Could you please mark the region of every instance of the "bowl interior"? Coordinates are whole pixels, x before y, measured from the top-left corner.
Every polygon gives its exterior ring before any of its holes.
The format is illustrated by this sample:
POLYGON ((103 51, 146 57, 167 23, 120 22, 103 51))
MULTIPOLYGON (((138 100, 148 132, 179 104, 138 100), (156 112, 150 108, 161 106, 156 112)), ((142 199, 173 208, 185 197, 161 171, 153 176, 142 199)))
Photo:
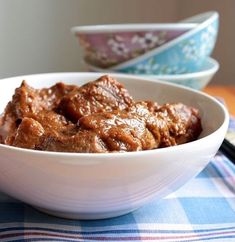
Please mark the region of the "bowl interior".
POLYGON ((210 11, 208 12, 207 12, 199 14, 196 15, 185 19, 179 22, 182 23, 200 23, 204 21, 214 15, 217 14, 215 11, 210 11))
POLYGON ((80 33, 84 34, 97 33, 103 33, 112 32, 117 31, 115 32, 139 31, 160 30, 189 30, 196 27, 198 24, 204 21, 215 13, 215 12, 211 11, 211 12, 202 13, 175 23, 148 23, 142 24, 144 23, 126 24, 116 24, 98 25, 76 26, 72 27, 71 29, 72 33, 76 34, 80 33))
MULTIPOLYGON (((118 74, 112 74, 112 76, 122 83, 129 91, 132 96, 137 100, 151 100, 156 101, 161 104, 168 102, 170 103, 181 102, 187 105, 193 106, 199 109, 202 119, 203 131, 200 137, 204 137, 218 129, 223 123, 228 115, 222 105, 213 98, 202 93, 186 88, 185 88, 159 81, 152 81, 130 76, 118 74)), ((6 105, 13 95, 15 88, 21 84, 22 80, 26 80, 28 84, 29 84, 36 88, 48 87, 60 81, 71 84, 81 85, 89 81, 92 81, 101 76, 101 73, 52 73, 50 74, 41 74, 10 78, 1 80, 0 85, 0 94, 1 98, 0 109, 0 113, 2 113, 6 105)))
POLYGON ((139 23, 135 24, 114 24, 100 25, 76 26, 71 28, 71 32, 75 34, 91 34, 96 33, 103 34, 117 32, 127 32, 144 31, 142 32, 153 30, 172 30, 170 31, 177 30, 189 30, 197 26, 197 23, 188 23, 180 22, 178 23, 158 23, 160 24, 153 23, 149 23, 143 24, 139 23))

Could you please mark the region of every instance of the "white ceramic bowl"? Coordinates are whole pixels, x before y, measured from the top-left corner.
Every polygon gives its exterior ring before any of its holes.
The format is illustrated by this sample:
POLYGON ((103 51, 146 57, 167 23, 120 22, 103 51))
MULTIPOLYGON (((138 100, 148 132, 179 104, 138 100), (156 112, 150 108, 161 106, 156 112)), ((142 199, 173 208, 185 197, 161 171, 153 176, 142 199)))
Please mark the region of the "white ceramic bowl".
MULTIPOLYGON (((198 71, 190 73, 169 75, 137 75, 137 76, 155 81, 156 80, 160 80, 169 82, 193 88, 193 89, 200 90, 204 88, 212 79, 214 75, 215 75, 219 68, 219 64, 216 60, 211 58, 207 58, 203 64, 203 65, 198 71)), ((84 61, 83 63, 85 68, 87 71, 100 72, 115 73, 114 71, 110 70, 108 70, 108 72, 104 69, 98 68, 94 66, 89 64, 84 61)))
MULTIPOLYGON (((229 116, 223 105, 213 98, 200 92, 166 83, 149 81, 134 77, 117 74, 113 74, 114 78, 124 84, 136 100, 141 99, 155 100, 160 103, 171 102, 181 102, 199 109, 202 120, 203 132, 197 141, 173 147, 139 152, 102 154, 83 154, 36 151, 0 145, 0 167, 1 171, 0 182, 0 190, 41 210, 59 216, 69 218, 94 219, 107 218, 127 213, 138 208, 154 198, 159 199, 176 190, 201 171, 215 154, 223 140, 228 126, 229 116)), ((0 81, 0 112, 2 112, 6 103, 10 100, 15 88, 24 80, 34 87, 42 87, 49 86, 59 81, 67 83, 80 85, 100 77, 101 73, 56 73, 52 74, 42 74, 4 79, 0 81)))

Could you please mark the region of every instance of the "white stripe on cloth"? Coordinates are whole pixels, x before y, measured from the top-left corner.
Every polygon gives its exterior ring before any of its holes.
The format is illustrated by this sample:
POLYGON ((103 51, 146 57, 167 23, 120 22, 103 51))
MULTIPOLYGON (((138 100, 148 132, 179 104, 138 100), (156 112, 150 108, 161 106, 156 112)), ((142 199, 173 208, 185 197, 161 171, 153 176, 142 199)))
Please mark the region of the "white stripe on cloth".
MULTIPOLYGON (((42 230, 27 230, 29 229, 11 231, 0 236, 7 235, 9 239, 5 241, 21 239, 24 238, 25 240, 34 239, 41 239, 39 238, 48 239, 67 239, 70 241, 84 241, 88 240, 90 241, 94 240, 95 241, 100 240, 113 241, 117 241, 117 237, 120 240, 126 241, 130 239, 132 241, 136 239, 136 241, 149 240, 157 239, 155 241, 161 240, 168 241, 195 241, 195 239, 211 239, 215 238, 219 239, 220 237, 224 242, 225 237, 229 236, 235 238, 235 228, 217 231, 194 232, 186 233, 177 232, 173 233, 169 232, 165 233, 164 232, 148 233, 149 232, 143 233, 123 233, 101 234, 91 234, 87 235, 75 234, 63 233, 46 231, 42 230)), ((4 241, 4 237, 1 241, 4 241)))
MULTIPOLYGON (((9 228, 14 228, 23 227, 26 229, 31 227, 43 229, 51 229, 68 231, 83 232, 85 231, 90 232, 104 231, 112 230, 116 230, 133 229, 136 224, 137 223, 119 225, 103 226, 82 227, 77 225, 72 226, 70 225, 55 224, 39 223, 3 223, 5 224, 0 224, 0 229, 9 228)), ((194 231, 195 230, 203 230, 222 229, 226 229, 231 227, 235 227, 235 220, 234 223, 230 223, 210 224, 171 224, 161 223, 163 224, 157 223, 152 224, 146 223, 142 223, 138 224, 138 228, 143 230, 150 229, 148 230, 156 229, 156 225, 158 230, 187 231, 192 231, 192 226, 194 231)))

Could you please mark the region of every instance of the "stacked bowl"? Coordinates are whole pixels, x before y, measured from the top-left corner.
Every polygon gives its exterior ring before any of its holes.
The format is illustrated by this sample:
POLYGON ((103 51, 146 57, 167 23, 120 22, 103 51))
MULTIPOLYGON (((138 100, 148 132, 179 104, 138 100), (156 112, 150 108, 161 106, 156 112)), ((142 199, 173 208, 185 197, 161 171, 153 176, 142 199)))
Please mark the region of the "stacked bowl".
POLYGON ((210 57, 215 45, 218 31, 219 21, 219 16, 217 12, 206 12, 173 24, 130 24, 108 25, 82 26, 73 27, 72 31, 78 39, 83 49, 84 57, 83 62, 87 70, 92 71, 110 73, 116 72, 134 75, 138 75, 151 80, 163 80, 191 87, 197 89, 201 89, 207 85, 219 68, 218 62, 210 57))

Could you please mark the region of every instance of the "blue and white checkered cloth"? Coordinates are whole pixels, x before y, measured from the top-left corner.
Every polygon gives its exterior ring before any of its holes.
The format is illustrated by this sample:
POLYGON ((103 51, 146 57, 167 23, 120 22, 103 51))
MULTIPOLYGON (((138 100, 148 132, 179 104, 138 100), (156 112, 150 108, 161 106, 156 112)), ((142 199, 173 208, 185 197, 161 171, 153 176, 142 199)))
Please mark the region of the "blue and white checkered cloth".
MULTIPOLYGON (((92 221, 84 221, 60 219, 55 217, 44 214, 25 204, 15 200, 4 194, 0 194, 0 241, 76 241, 163 241, 167 242, 172 241, 224 241, 235 241, 235 165, 227 158, 222 154, 218 152, 216 156, 200 174, 185 185, 181 189, 165 198, 160 201, 153 201, 136 211, 127 215, 111 219, 92 221)), ((229 127, 235 131, 235 120, 231 120, 229 127)))

